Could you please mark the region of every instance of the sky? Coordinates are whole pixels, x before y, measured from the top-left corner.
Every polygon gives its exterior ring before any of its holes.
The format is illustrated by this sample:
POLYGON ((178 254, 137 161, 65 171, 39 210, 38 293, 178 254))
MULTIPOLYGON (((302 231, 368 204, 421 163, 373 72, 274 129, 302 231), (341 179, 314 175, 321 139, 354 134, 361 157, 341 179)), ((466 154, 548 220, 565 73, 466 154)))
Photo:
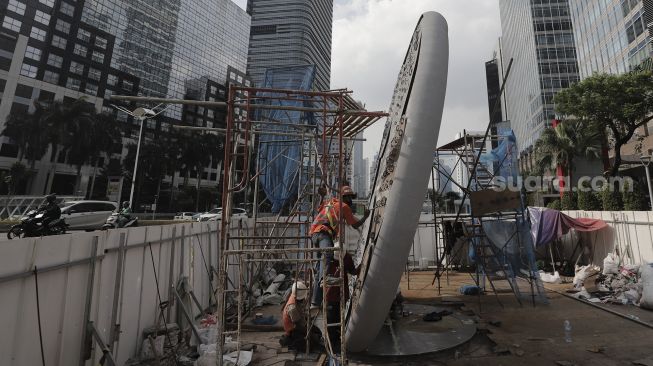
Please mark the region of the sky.
MULTIPOLYGON (((448 81, 443 118, 440 130, 438 146, 453 139, 455 134, 464 130, 484 130, 488 122, 488 110, 484 63, 490 59, 501 32, 498 4, 497 0, 335 0, 334 10, 331 83, 332 88, 348 88, 354 91, 354 97, 365 103, 366 108, 371 111, 388 110, 397 77, 413 32, 420 15, 426 11, 438 11, 445 17, 449 26, 449 66, 448 81)), ((371 158, 378 152, 382 136, 384 120, 365 130, 364 157, 371 158)), ((247 0, 235 0, 243 8, 247 0)))

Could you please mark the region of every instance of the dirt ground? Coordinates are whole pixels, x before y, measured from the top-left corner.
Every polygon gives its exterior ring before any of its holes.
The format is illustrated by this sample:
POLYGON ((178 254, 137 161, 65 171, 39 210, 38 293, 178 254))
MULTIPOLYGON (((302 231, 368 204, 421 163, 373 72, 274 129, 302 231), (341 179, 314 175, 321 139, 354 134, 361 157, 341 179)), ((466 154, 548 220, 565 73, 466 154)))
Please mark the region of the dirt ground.
MULTIPOLYGON (((408 302, 454 307, 477 320, 478 332, 472 340, 454 349, 433 354, 395 359, 387 358, 370 358, 363 355, 350 355, 350 365, 562 365, 653 365, 653 329, 625 318, 591 306, 553 291, 562 292, 571 285, 553 285, 546 293, 549 304, 519 303, 511 292, 500 291, 508 287, 497 282, 500 292, 497 298, 493 293, 480 296, 465 296, 459 294, 458 290, 462 284, 473 284, 473 278, 467 273, 451 273, 447 278, 442 276, 440 294, 432 283, 434 277, 432 272, 411 272, 409 281, 407 275, 402 278, 402 293, 408 302), (572 326, 570 343, 565 342, 563 324, 568 319, 572 326)), ((316 365, 318 355, 311 355, 309 360, 297 359, 293 353, 279 346, 278 341, 282 331, 278 330, 271 332, 246 332, 243 339, 258 345, 251 365, 316 365)), ((644 323, 653 326, 653 313, 633 306, 611 305, 606 307, 625 315, 635 317, 644 323)), ((262 312, 281 315, 277 307, 262 312)))

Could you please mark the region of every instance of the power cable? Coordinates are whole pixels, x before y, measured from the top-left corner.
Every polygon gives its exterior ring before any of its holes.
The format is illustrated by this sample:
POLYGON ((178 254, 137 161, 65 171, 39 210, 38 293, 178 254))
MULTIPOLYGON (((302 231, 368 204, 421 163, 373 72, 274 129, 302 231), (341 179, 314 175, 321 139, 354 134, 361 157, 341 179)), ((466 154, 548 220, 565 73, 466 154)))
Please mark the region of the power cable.
POLYGON ((36 303, 37 313, 38 327, 39 335, 40 349, 41 355, 42 365, 45 366, 45 360, 43 346, 42 327, 41 323, 40 304, 39 296, 38 277, 38 273, 36 265, 34 268, 35 289, 36 295, 36 303))

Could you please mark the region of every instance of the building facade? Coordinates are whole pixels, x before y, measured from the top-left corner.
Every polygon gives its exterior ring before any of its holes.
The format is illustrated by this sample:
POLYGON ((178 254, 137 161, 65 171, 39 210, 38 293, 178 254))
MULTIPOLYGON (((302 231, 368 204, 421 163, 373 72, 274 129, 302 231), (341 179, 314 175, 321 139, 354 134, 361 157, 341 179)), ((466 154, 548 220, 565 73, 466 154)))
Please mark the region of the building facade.
POLYGON ((523 162, 529 162, 528 155, 533 145, 544 129, 550 126, 551 121, 555 116, 553 98, 558 91, 579 80, 578 68, 573 29, 568 0, 499 0, 502 31, 501 48, 502 63, 506 69, 511 59, 513 63, 506 83, 505 96, 505 119, 509 120, 517 139, 517 144, 523 162))
MULTIPOLYGON (((135 127, 138 123, 124 113, 118 113, 111 105, 110 96, 116 94, 176 98, 191 97, 206 100, 224 100, 228 82, 249 83, 245 77, 250 24, 250 16, 230 0, 163 0, 156 3, 144 0, 9 0, 0 3, 0 125, 4 124, 9 114, 33 109, 33 100, 71 100, 83 97, 99 111, 115 114, 118 120, 135 127)), ((152 138, 170 130, 170 125, 182 123, 210 127, 224 123, 224 113, 206 109, 186 108, 176 105, 168 107, 166 114, 145 123, 145 137, 152 138)), ((40 194, 53 190, 58 193, 85 194, 90 168, 83 168, 82 192, 66 192, 73 168, 65 164, 58 164, 53 172, 48 172, 49 162, 38 162, 36 177, 23 193, 40 194)), ((10 139, 3 137, 0 152, 0 169, 5 169, 15 161, 17 150, 10 139)), ((219 178, 216 164, 203 173, 206 185, 215 184, 219 178)), ((137 138, 138 128, 132 128, 132 134, 126 138, 137 138)))
POLYGON ((313 90, 330 90, 333 0, 248 0, 247 10, 251 17, 251 28, 248 59, 247 72, 257 86, 262 84, 266 68, 307 65, 311 64, 316 66, 316 73, 313 86, 313 90))
MULTIPOLYGON (((651 44, 653 23, 653 0, 622 0, 596 1, 569 0, 572 19, 574 24, 574 31, 578 53, 579 68, 581 80, 597 73, 621 74, 629 71, 638 66, 643 62, 650 59, 653 53, 653 48, 651 44)), ((641 128, 631 142, 623 146, 621 150, 623 156, 628 160, 638 161, 640 152, 653 151, 653 124, 649 124, 641 128)))

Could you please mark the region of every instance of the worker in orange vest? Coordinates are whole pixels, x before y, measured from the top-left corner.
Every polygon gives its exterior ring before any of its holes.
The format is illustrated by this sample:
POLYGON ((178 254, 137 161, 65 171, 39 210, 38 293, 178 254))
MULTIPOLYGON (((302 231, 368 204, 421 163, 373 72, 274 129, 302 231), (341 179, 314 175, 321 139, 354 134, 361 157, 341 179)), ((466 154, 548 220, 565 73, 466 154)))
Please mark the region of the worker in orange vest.
POLYGON ((308 287, 301 281, 296 281, 292 286, 291 293, 284 307, 282 315, 284 334, 279 341, 281 345, 301 351, 305 350, 306 324, 304 315, 305 311, 305 300, 308 294, 308 287))
MULTIPOLYGON (((309 234, 314 247, 323 248, 332 248, 334 245, 334 239, 338 237, 339 225, 341 218, 349 225, 356 229, 362 225, 370 214, 370 211, 366 209, 364 215, 360 220, 355 217, 352 212, 353 200, 356 196, 351 187, 344 185, 341 190, 342 202, 335 198, 328 200, 324 200, 311 226, 309 234)), ((311 309, 319 309, 323 299, 323 291, 320 283, 322 278, 326 275, 326 269, 330 268, 332 262, 334 257, 333 251, 328 251, 323 254, 326 256, 326 267, 322 268, 322 261, 318 261, 317 277, 314 284, 314 289, 311 304, 311 309)), ((327 193, 322 188, 319 193, 323 196, 327 193)), ((322 253, 318 253, 318 258, 321 258, 322 253)))

